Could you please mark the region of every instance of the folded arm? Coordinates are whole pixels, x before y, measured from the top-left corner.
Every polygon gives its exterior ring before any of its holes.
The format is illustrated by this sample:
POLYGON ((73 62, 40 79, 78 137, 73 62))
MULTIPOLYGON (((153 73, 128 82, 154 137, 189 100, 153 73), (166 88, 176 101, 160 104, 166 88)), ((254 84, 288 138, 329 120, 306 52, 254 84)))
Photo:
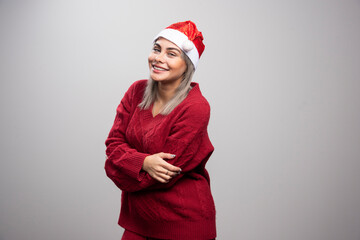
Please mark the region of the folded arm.
POLYGON ((122 190, 132 192, 145 189, 162 188, 166 188, 171 186, 185 174, 200 165, 205 156, 201 155, 197 156, 204 134, 207 134, 206 130, 209 118, 210 110, 208 104, 194 104, 188 107, 172 127, 170 135, 167 138, 162 151, 168 155, 164 155, 158 154, 158 157, 164 161, 159 165, 164 168, 160 170, 162 177, 157 178, 153 168, 146 165, 148 159, 154 158, 154 155, 139 152, 128 143, 125 136, 126 129, 130 120, 132 108, 131 103, 134 89, 133 85, 127 92, 118 107, 114 124, 105 143, 107 147, 106 151, 107 159, 105 165, 106 175, 122 190), (181 167, 181 174, 177 174, 181 167), (170 154, 175 156, 171 158, 170 154), (161 181, 161 178, 166 181, 161 181))

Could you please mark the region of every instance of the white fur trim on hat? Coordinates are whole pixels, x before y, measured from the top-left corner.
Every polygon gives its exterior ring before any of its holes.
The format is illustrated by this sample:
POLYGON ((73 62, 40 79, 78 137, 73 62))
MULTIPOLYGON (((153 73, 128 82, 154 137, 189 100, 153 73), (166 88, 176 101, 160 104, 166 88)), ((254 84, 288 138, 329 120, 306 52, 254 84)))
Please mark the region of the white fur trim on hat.
POLYGON ((199 54, 196 47, 193 42, 189 40, 187 36, 183 33, 179 31, 172 29, 169 28, 162 30, 154 39, 161 37, 165 38, 170 41, 177 45, 178 47, 184 51, 184 52, 189 58, 193 64, 196 69, 197 65, 197 64, 199 60, 199 54))
POLYGON ((182 49, 186 52, 188 52, 192 50, 194 46, 194 44, 189 40, 185 40, 187 41, 184 41, 182 45, 182 49))

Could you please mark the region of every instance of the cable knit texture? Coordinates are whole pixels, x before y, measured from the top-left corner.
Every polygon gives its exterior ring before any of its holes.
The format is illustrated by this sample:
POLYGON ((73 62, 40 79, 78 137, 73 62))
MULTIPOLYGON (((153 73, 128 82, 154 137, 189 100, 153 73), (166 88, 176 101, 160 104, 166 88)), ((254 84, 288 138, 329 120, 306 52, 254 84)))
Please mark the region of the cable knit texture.
POLYGON ((105 143, 107 147, 106 151, 107 157, 105 165, 106 174, 122 191, 121 210, 119 220, 119 224, 124 228, 148 237, 163 239, 192 240, 212 239, 216 237, 215 216, 215 208, 210 189, 210 180, 205 165, 214 149, 208 137, 207 128, 210 115, 210 107, 207 101, 202 95, 198 83, 192 83, 192 88, 185 100, 181 103, 168 115, 160 115, 152 116, 152 109, 141 110, 138 106, 142 99, 146 85, 147 80, 140 80, 131 85, 118 107, 116 117, 112 128, 105 143), (160 152, 175 154, 176 158, 167 160, 171 164, 182 168, 182 173, 165 184, 157 181, 150 177, 142 168, 145 157, 160 152))

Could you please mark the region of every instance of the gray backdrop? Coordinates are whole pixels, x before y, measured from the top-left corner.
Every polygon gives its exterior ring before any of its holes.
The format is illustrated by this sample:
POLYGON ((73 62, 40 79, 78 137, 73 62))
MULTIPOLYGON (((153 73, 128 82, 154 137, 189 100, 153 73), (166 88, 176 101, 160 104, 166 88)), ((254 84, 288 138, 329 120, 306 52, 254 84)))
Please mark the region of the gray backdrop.
POLYGON ((208 164, 217 211, 218 240, 360 240, 360 27, 360 1, 346 0, 201 1, 186 0, 178 1, 126 1, 104 0, 20 1, 0 0, 1 155, 0 170, 0 240, 121 239, 122 229, 117 224, 120 202, 120 192, 106 176, 103 169, 105 158, 104 142, 115 116, 115 110, 123 95, 132 82, 148 76, 147 59, 153 37, 161 30, 172 23, 190 19, 196 22, 205 37, 206 48, 194 77, 213 108, 208 132, 216 149, 208 164))

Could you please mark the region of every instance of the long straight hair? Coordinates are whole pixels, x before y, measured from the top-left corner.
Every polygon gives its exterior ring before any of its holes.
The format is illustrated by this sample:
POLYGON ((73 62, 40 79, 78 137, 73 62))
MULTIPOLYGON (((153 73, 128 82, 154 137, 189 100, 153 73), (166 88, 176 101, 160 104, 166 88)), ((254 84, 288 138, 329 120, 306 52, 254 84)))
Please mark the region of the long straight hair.
MULTIPOLYGON (((185 99, 191 89, 191 81, 195 70, 194 66, 188 56, 181 50, 181 57, 184 59, 187 66, 186 70, 183 75, 183 78, 179 86, 178 86, 172 99, 171 99, 165 104, 163 108, 158 114, 167 115, 177 106, 185 99)), ((142 102, 138 106, 142 109, 147 109, 154 103, 157 98, 158 92, 158 82, 155 81, 150 77, 147 83, 142 102)))

